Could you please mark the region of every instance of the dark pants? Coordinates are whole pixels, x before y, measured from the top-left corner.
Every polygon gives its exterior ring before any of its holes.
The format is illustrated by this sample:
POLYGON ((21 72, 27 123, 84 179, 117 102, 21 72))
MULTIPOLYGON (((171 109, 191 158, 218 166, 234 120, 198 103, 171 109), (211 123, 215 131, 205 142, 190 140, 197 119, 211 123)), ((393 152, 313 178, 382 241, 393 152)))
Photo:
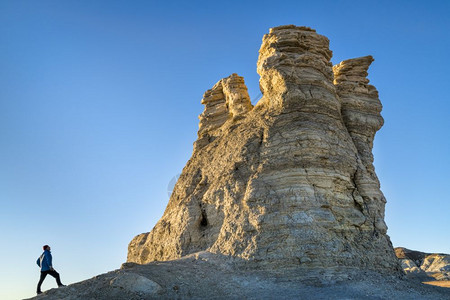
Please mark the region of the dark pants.
POLYGON ((37 286, 37 293, 40 293, 41 291, 41 286, 43 282, 47 275, 49 275, 53 276, 56 280, 58 286, 59 286, 63 285, 60 280, 60 276, 59 273, 54 270, 50 270, 46 271, 41 271, 40 279, 37 286))

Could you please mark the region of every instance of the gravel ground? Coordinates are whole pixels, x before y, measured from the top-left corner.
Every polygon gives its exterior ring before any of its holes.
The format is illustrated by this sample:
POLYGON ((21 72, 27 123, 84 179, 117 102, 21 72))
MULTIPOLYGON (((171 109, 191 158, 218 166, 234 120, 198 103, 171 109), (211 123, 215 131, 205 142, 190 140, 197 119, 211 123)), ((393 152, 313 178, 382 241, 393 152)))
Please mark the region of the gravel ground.
POLYGON ((254 266, 234 263, 227 259, 204 253, 199 255, 192 255, 178 260, 163 262, 156 262, 145 265, 125 263, 121 269, 97 276, 91 279, 64 287, 50 290, 32 299, 84 300, 91 299, 343 299, 406 299, 410 300, 419 299, 450 299, 450 289, 446 288, 423 284, 419 281, 400 276, 387 275, 371 271, 365 271, 350 269, 303 269, 299 268, 270 270, 255 270, 254 266))

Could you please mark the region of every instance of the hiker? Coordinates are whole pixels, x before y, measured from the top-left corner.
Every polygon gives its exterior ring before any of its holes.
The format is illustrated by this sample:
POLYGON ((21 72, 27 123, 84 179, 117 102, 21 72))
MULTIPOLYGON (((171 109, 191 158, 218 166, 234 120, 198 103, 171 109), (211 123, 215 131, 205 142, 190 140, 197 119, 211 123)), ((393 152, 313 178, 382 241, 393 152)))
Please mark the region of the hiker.
POLYGON ((60 276, 58 272, 56 272, 52 265, 52 256, 50 251, 51 249, 49 245, 44 245, 43 248, 44 252, 41 255, 37 260, 37 265, 41 268, 41 272, 40 279, 37 286, 37 294, 41 294, 42 293, 41 288, 41 286, 43 282, 47 275, 49 275, 53 276, 56 280, 58 287, 66 286, 62 284, 60 280, 60 276))

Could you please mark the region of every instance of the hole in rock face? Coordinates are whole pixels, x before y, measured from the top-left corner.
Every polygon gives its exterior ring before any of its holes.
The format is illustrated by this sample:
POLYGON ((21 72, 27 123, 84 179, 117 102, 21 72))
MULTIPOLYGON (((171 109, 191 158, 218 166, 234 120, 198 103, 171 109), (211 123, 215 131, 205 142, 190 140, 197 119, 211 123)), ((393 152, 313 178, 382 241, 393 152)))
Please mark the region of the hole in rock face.
POLYGON ((202 227, 206 227, 208 224, 206 213, 203 209, 202 212, 202 214, 200 222, 200 226, 202 227))

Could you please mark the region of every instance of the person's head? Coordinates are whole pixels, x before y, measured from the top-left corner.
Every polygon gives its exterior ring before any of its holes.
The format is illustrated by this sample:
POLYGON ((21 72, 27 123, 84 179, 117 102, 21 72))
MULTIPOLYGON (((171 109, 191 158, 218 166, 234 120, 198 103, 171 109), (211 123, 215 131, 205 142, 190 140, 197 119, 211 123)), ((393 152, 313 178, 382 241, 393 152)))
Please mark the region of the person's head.
POLYGON ((49 245, 44 245, 43 248, 43 250, 49 250, 50 252, 50 248, 51 249, 49 245))

